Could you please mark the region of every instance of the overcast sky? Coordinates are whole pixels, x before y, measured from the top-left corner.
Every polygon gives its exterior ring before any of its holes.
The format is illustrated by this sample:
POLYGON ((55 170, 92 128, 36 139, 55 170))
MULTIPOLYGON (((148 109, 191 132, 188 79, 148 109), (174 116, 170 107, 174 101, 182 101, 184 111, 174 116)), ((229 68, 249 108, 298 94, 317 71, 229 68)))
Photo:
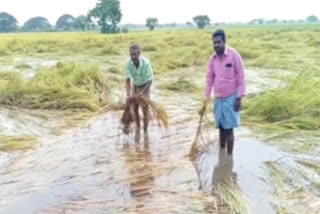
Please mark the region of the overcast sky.
MULTIPOLYGON (((122 23, 145 23, 145 19, 150 16, 158 18, 160 23, 173 23, 171 22, 184 23, 192 20, 193 15, 206 14, 211 18, 212 22, 246 22, 255 18, 274 19, 272 18, 283 19, 304 19, 309 15, 313 14, 320 17, 320 0, 295 0, 291 1, 287 0, 120 0, 123 14, 122 23)), ((95 6, 97 0, 0 0, 0 10, 10 13, 18 19, 19 24, 23 24, 28 19, 35 16, 44 16, 54 25, 59 16, 66 13, 76 16, 82 14, 87 14, 88 10, 95 6)))

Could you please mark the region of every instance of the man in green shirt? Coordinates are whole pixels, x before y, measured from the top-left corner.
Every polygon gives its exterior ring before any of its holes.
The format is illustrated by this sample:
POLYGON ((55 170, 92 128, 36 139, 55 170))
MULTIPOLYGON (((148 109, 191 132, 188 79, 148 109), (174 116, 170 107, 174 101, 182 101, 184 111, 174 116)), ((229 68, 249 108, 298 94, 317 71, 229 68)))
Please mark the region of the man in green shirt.
MULTIPOLYGON (((141 55, 140 47, 137 45, 132 45, 129 50, 130 58, 127 63, 126 68, 126 89, 127 99, 137 96, 144 96, 150 99, 150 89, 154 78, 151 65, 149 61, 141 55)), ((147 132, 149 120, 148 110, 149 111, 148 107, 141 107, 143 112, 144 120, 144 125, 143 129, 146 134, 147 132)), ((137 126, 137 130, 140 130, 139 110, 139 106, 138 104, 134 106, 135 117, 135 121, 137 126)), ((125 132, 128 132, 128 127, 124 127, 125 132)))

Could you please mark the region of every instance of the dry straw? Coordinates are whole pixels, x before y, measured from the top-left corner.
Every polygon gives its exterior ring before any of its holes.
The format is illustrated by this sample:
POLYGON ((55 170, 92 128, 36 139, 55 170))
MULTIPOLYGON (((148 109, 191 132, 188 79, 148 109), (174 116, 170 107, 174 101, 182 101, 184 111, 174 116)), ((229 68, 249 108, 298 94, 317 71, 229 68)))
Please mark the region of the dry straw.
MULTIPOLYGON (((134 106, 138 105, 142 107, 143 109, 148 107, 149 111, 149 116, 151 120, 155 120, 157 122, 158 126, 164 129, 165 130, 167 130, 169 125, 168 116, 166 112, 163 107, 159 104, 156 103, 145 97, 141 96, 136 96, 127 100, 123 115, 122 114, 121 122, 124 126, 125 127, 130 127, 135 120, 134 106)), ((140 117, 139 114, 138 117, 140 117)))

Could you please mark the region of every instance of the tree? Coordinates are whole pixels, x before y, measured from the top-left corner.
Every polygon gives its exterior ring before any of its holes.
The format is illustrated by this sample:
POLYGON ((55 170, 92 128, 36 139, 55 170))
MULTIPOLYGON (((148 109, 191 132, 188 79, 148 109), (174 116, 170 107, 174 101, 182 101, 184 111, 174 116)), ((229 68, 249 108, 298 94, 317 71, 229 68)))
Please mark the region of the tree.
POLYGON ((147 18, 146 23, 146 27, 147 27, 151 30, 149 31, 153 31, 155 27, 158 23, 158 19, 156 18, 149 17, 151 18, 147 18))
POLYGON ((255 24, 261 25, 266 23, 267 21, 263 19, 259 18, 260 19, 254 19, 249 22, 249 24, 252 24, 257 25, 255 24))
POLYGON ((5 12, 1 12, 0 15, 0 32, 12 32, 17 30, 18 29, 17 22, 16 18, 10 14, 5 12))
POLYGON ((120 6, 120 1, 118 0, 98 0, 98 1, 95 8, 90 11, 88 16, 90 19, 93 18, 98 19, 98 23, 101 27, 101 32, 104 33, 115 33, 119 32, 119 30, 118 25, 121 20, 122 16, 122 14, 120 6))
POLYGON ((27 31, 39 31, 43 30, 43 31, 52 29, 51 28, 51 26, 49 22, 46 18, 38 16, 30 19, 24 23, 23 29, 27 31))
POLYGON ((74 28, 75 29, 84 31, 89 28, 89 22, 87 17, 83 15, 81 15, 75 18, 73 26, 74 28))
POLYGON ((187 23, 186 21, 186 25, 189 27, 193 27, 193 24, 192 23, 188 21, 187 23))
POLYGON ((317 16, 313 15, 309 16, 307 18, 308 23, 309 22, 315 22, 319 21, 317 16))
POLYGON ((129 32, 129 28, 127 27, 123 27, 122 30, 123 33, 128 33, 129 32))
POLYGON ((270 23, 274 24, 278 23, 278 20, 277 19, 273 19, 273 21, 272 19, 270 23))
POLYGON ((58 18, 58 19, 56 23, 56 29, 59 30, 67 31, 68 30, 72 30, 74 25, 75 18, 72 16, 68 14, 65 14, 58 18))
POLYGON ((193 19, 194 23, 195 22, 199 29, 203 29, 206 25, 210 25, 210 18, 206 15, 197 15, 199 16, 195 16, 193 19))
POLYGON ((169 26, 174 28, 178 25, 174 22, 169 25, 169 26))

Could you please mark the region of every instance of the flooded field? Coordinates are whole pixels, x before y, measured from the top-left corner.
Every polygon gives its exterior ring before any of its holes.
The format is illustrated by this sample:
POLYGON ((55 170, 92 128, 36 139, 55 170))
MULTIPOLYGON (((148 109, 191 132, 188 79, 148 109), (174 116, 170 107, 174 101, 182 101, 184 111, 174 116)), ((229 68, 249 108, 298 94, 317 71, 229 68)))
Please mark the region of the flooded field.
POLYGON ((39 124, 31 130, 39 130, 42 134, 38 134, 42 144, 35 149, 25 151, 1 161, 0 178, 1 176, 0 213, 179 213, 237 213, 238 206, 231 212, 217 188, 225 179, 233 179, 233 184, 229 188, 239 195, 239 204, 248 209, 247 213, 264 213, 268 214, 277 213, 274 209, 273 189, 268 178, 269 173, 264 163, 287 163, 292 161, 290 157, 277 149, 266 145, 256 139, 252 138, 249 130, 241 129, 237 131, 237 140, 234 157, 227 156, 224 151, 220 151, 215 143, 217 139, 214 129, 209 133, 211 142, 205 151, 200 154, 194 163, 189 160, 188 155, 194 136, 197 124, 193 121, 190 115, 196 119, 196 105, 191 98, 173 102, 178 96, 173 94, 169 99, 158 96, 158 100, 166 103, 171 125, 167 133, 161 132, 156 125, 152 126, 149 135, 137 132, 127 136, 122 135, 119 126, 120 112, 109 112, 98 116, 92 119, 84 125, 70 130, 59 136, 42 131, 45 127, 39 124), (188 107, 183 109, 178 107, 189 102, 188 107))
MULTIPOLYGON (((267 172, 263 165, 263 161, 272 161, 282 156, 277 150, 267 146, 256 140, 248 138, 248 131, 240 130, 239 135, 242 139, 237 143, 235 157, 226 157, 214 144, 193 163, 189 160, 188 155, 194 136, 193 134, 197 124, 190 122, 182 122, 191 114, 192 110, 186 111, 172 104, 167 99, 171 125, 167 133, 159 132, 158 126, 152 126, 149 135, 145 135, 141 132, 132 133, 129 137, 120 135, 119 124, 120 114, 111 112, 106 113, 91 120, 86 125, 73 129, 61 136, 53 136, 43 139, 43 144, 37 149, 24 152, 1 163, 1 213, 133 213, 214 213, 219 209, 227 209, 217 193, 213 191, 214 183, 219 181, 213 178, 229 176, 229 171, 236 175, 237 185, 240 191, 250 199, 254 199, 249 207, 253 210, 273 210, 271 204, 272 200, 271 190, 264 181, 267 177, 267 172), (265 203, 258 206, 257 199, 263 195, 265 203), (251 153, 253 157, 245 155, 251 153), (250 163, 251 158, 256 161, 250 163)), ((211 133, 214 141, 216 133, 211 133)))
MULTIPOLYGON (((120 122, 122 111, 114 111, 109 107, 115 104, 121 106, 125 98, 124 88, 123 65, 127 57, 123 49, 110 53, 105 57, 101 56, 99 39, 103 38, 91 39, 81 37, 77 38, 96 44, 92 55, 86 55, 85 47, 81 55, 54 56, 49 54, 41 56, 3 56, 0 61, 0 70, 9 73, 20 73, 24 79, 25 94, 9 84, 15 77, 8 74, 1 77, 5 87, 1 88, 0 135, 0 214, 78 214, 101 213, 184 214, 188 213, 221 214, 320 214, 320 188, 319 147, 320 137, 317 130, 316 113, 312 114, 308 111, 304 111, 308 124, 284 118, 279 122, 259 120, 262 112, 250 113, 250 109, 244 108, 244 126, 236 130, 235 154, 230 156, 219 149, 217 131, 214 127, 212 112, 208 110, 205 133, 206 143, 191 161, 189 155, 198 126, 198 111, 201 103, 205 70, 205 60, 188 62, 192 56, 168 52, 145 51, 146 55, 153 60, 157 73, 152 95, 152 99, 165 107, 169 117, 169 127, 167 131, 159 129, 158 124, 152 124, 148 134, 134 130, 127 136, 122 133, 120 122), (159 53, 163 60, 166 55, 173 60, 164 65, 157 57, 159 53), (48 83, 50 90, 39 93, 38 89, 45 89, 48 83), (47 73, 38 76, 38 72, 43 70, 47 73), (170 53, 179 56, 174 60, 170 53), (185 60, 190 64, 182 64, 185 60), (62 88, 54 87, 61 84, 62 88)), ((265 98, 267 92, 289 91, 291 84, 282 81, 296 73, 285 66, 259 68, 262 58, 249 56, 246 60, 250 66, 247 70, 247 82, 248 100, 244 104, 252 107, 255 100, 264 99, 265 103, 272 105, 279 103, 279 114, 285 114, 280 109, 292 109, 279 102, 265 98)), ((180 39, 181 35, 176 36, 160 34, 161 39, 169 43, 176 40, 192 47, 193 42, 180 39)), ((127 49, 124 37, 114 37, 112 41, 127 49)), ((201 53, 191 53, 208 56, 205 47, 201 53)), ((278 59, 271 58, 268 66, 278 59)), ((77 46, 73 44, 69 47, 77 50, 77 46)), ((317 106, 315 102, 310 102, 309 106, 317 106)), ((301 116, 298 111, 293 111, 297 116, 301 116)), ((269 109, 261 104, 261 109, 269 109)), ((202 34, 201 40, 207 34, 202 34)), ((148 51, 148 45, 143 48, 148 51)))

